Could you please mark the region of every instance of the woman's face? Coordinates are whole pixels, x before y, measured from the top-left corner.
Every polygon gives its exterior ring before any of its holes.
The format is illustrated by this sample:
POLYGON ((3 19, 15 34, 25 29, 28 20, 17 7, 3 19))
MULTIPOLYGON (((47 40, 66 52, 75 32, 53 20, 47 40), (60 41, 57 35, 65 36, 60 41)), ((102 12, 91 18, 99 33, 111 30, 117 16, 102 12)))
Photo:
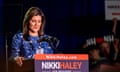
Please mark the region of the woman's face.
POLYGON ((30 19, 29 24, 29 29, 31 30, 28 30, 35 33, 38 32, 41 26, 42 22, 42 17, 39 15, 35 16, 34 16, 30 19))

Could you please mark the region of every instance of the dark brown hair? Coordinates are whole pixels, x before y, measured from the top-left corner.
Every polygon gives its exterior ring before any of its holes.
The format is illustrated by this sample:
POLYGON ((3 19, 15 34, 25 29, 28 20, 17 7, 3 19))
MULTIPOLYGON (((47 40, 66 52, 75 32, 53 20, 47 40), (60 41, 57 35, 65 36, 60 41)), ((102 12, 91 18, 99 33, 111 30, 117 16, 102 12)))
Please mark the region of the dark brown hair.
POLYGON ((38 34, 39 36, 44 35, 44 31, 45 21, 45 17, 43 11, 42 13, 42 9, 41 11, 38 7, 32 7, 30 8, 29 8, 24 17, 23 24, 23 38, 26 39, 27 39, 27 38, 29 35, 28 30, 29 32, 29 20, 34 16, 40 15, 42 18, 42 24, 39 31, 38 30, 38 34))

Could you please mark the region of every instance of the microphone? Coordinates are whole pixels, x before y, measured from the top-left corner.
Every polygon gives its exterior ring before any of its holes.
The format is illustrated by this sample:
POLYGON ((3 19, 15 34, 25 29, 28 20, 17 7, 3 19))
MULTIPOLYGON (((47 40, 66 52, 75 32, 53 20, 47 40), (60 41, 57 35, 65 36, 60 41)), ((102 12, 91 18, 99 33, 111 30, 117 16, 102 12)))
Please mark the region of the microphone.
POLYGON ((46 40, 54 42, 54 41, 58 41, 58 39, 57 38, 52 36, 48 36, 46 39, 46 40))
POLYGON ((38 39, 38 43, 43 41, 47 41, 55 52, 55 53, 59 53, 59 50, 58 52, 57 48, 60 42, 61 41, 56 38, 57 37, 49 36, 45 36, 47 37, 41 36, 39 40, 38 39))
POLYGON ((40 38, 41 39, 37 41, 40 42, 45 41, 50 42, 54 42, 57 41, 55 42, 59 41, 56 37, 50 36, 45 37, 41 36, 40 38))

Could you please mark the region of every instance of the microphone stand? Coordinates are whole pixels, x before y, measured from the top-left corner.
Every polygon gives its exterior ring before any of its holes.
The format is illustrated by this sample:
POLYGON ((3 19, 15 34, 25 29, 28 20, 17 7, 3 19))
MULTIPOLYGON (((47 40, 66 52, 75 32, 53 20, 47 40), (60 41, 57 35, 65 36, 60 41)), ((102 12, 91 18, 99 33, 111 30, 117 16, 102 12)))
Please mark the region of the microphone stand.
POLYGON ((61 52, 57 50, 57 46, 58 46, 60 41, 59 40, 55 41, 57 42, 55 47, 53 43, 50 39, 49 43, 52 48, 54 51, 54 53, 61 53, 61 52))
POLYGON ((7 34, 6 32, 5 37, 5 53, 6 57, 5 55, 6 59, 5 57, 6 67, 6 72, 8 72, 8 44, 7 37, 8 39, 7 34))

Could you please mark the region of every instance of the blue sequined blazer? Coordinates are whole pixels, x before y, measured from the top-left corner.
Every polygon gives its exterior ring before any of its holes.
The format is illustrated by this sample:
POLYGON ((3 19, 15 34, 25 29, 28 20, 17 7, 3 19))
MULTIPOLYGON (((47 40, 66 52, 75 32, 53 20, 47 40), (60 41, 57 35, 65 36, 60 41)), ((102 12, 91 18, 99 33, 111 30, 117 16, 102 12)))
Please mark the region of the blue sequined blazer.
MULTIPOLYGON (((39 42, 37 41, 41 39, 40 38, 39 36, 35 36, 34 38, 34 36, 30 36, 28 37, 29 41, 26 41, 23 37, 23 33, 17 33, 13 36, 12 43, 12 47, 11 45, 12 49, 11 57, 14 58, 18 56, 21 56, 28 59, 33 59, 34 57, 34 53, 35 55, 38 51, 38 49, 40 54, 41 52, 45 54, 52 54, 53 52, 52 48, 51 47, 47 41, 43 41, 39 42)), ((44 37, 48 37, 48 35, 44 35, 44 37)))

